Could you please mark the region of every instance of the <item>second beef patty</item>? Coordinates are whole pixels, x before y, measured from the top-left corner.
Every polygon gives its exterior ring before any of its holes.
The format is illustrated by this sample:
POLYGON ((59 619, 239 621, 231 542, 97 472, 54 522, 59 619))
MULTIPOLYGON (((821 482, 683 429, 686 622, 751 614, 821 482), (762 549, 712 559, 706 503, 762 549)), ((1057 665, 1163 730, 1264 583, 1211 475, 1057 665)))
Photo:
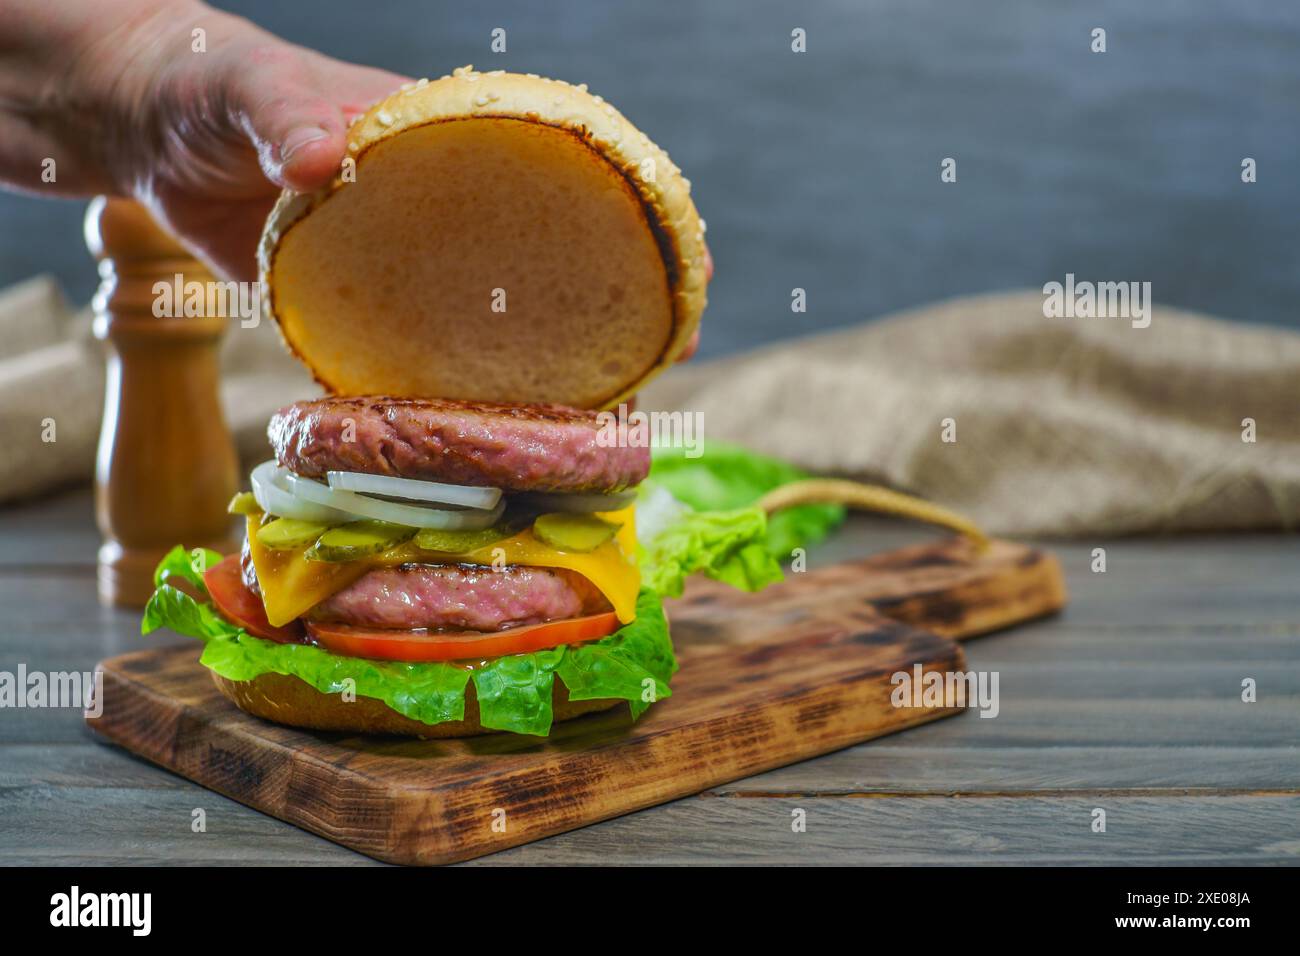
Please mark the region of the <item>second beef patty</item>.
POLYGON ((353 584, 324 601, 309 614, 310 618, 381 628, 433 628, 496 631, 511 627, 575 617, 609 608, 601 595, 582 576, 560 569, 513 566, 498 570, 486 566, 413 564, 372 570, 353 584))
MULTIPOLYGON (((610 606, 602 594, 581 575, 561 569, 511 566, 498 570, 488 566, 411 564, 375 569, 315 607, 306 617, 366 627, 393 629, 431 628, 490 631, 607 611, 610 606)), ((244 583, 257 594, 260 590, 249 550, 246 545, 241 558, 244 583)))

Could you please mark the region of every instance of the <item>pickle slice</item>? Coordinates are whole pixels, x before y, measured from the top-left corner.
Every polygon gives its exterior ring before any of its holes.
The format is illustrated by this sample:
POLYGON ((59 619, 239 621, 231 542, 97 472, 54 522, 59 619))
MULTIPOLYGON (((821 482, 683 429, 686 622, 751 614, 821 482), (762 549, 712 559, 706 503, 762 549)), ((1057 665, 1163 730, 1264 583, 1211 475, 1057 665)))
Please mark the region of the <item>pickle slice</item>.
POLYGON ((563 551, 589 553, 614 538, 622 525, 588 514, 566 513, 549 513, 538 516, 533 526, 533 534, 543 542, 563 551))
POLYGON ((256 533, 258 543, 269 549, 276 550, 294 549, 315 541, 329 526, 325 524, 287 518, 277 518, 261 526, 256 533))
POLYGON ((416 529, 377 520, 361 520, 328 529, 321 534, 314 545, 305 552, 305 557, 310 560, 336 562, 344 562, 379 554, 412 538, 416 533, 416 529))
POLYGON ((254 495, 250 492, 239 492, 234 495, 228 505, 227 510, 228 514, 236 514, 246 516, 257 513, 262 510, 258 504, 254 495))
POLYGON ((458 530, 422 529, 415 535, 415 543, 421 550, 449 554, 463 554, 483 548, 516 535, 525 525, 519 521, 502 521, 491 527, 478 530, 458 530))

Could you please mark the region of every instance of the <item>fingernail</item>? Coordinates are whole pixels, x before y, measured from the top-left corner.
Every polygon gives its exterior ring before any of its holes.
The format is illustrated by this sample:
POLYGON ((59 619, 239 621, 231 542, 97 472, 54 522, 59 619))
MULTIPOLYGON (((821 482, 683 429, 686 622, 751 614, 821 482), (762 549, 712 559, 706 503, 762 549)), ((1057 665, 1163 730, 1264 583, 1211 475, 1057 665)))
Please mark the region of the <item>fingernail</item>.
POLYGON ((285 137, 280 149, 280 158, 282 163, 288 163, 293 155, 306 145, 325 138, 329 135, 327 131, 319 127, 301 127, 293 130, 285 137))

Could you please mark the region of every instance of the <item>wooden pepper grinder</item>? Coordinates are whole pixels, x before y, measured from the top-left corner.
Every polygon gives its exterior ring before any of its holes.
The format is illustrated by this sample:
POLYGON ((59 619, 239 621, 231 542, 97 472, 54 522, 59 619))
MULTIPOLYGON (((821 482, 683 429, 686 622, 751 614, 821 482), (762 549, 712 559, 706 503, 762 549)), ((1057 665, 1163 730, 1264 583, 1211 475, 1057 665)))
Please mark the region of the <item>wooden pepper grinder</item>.
POLYGON ((160 558, 175 544, 228 551, 234 546, 233 523, 225 509, 237 486, 237 455, 220 406, 218 347, 228 319, 217 316, 186 316, 179 300, 170 314, 155 315, 159 281, 184 290, 185 283, 214 281, 211 273, 156 224, 145 208, 130 200, 100 197, 91 203, 85 222, 86 243, 99 264, 101 283, 93 302, 95 336, 106 343, 107 363, 105 402, 96 466, 96 512, 104 541, 98 556, 98 590, 102 604, 141 607, 153 592, 153 572, 160 558))

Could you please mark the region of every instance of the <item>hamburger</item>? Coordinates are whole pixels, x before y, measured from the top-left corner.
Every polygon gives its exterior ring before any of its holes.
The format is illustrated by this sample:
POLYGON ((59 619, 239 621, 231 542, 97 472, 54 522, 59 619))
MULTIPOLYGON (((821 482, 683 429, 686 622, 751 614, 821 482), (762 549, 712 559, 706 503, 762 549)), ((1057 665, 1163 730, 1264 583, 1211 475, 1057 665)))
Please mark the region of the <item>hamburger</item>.
POLYGON ((765 547, 762 511, 694 513, 649 480, 650 448, 636 445, 609 411, 681 355, 699 325, 707 284, 703 228, 680 170, 644 134, 583 85, 466 67, 438 80, 408 85, 355 120, 340 175, 316 194, 283 194, 267 221, 259 251, 266 314, 327 393, 277 411, 267 429, 274 458, 257 465, 231 507, 246 523, 243 550, 229 556, 178 547, 162 561, 142 629, 169 627, 207 642, 201 658, 223 695, 250 714, 281 723, 324 730, 440 737, 499 731, 546 735, 554 722, 626 704, 633 719, 668 695, 676 664, 660 600, 697 569, 748 588, 780 576, 765 547))

